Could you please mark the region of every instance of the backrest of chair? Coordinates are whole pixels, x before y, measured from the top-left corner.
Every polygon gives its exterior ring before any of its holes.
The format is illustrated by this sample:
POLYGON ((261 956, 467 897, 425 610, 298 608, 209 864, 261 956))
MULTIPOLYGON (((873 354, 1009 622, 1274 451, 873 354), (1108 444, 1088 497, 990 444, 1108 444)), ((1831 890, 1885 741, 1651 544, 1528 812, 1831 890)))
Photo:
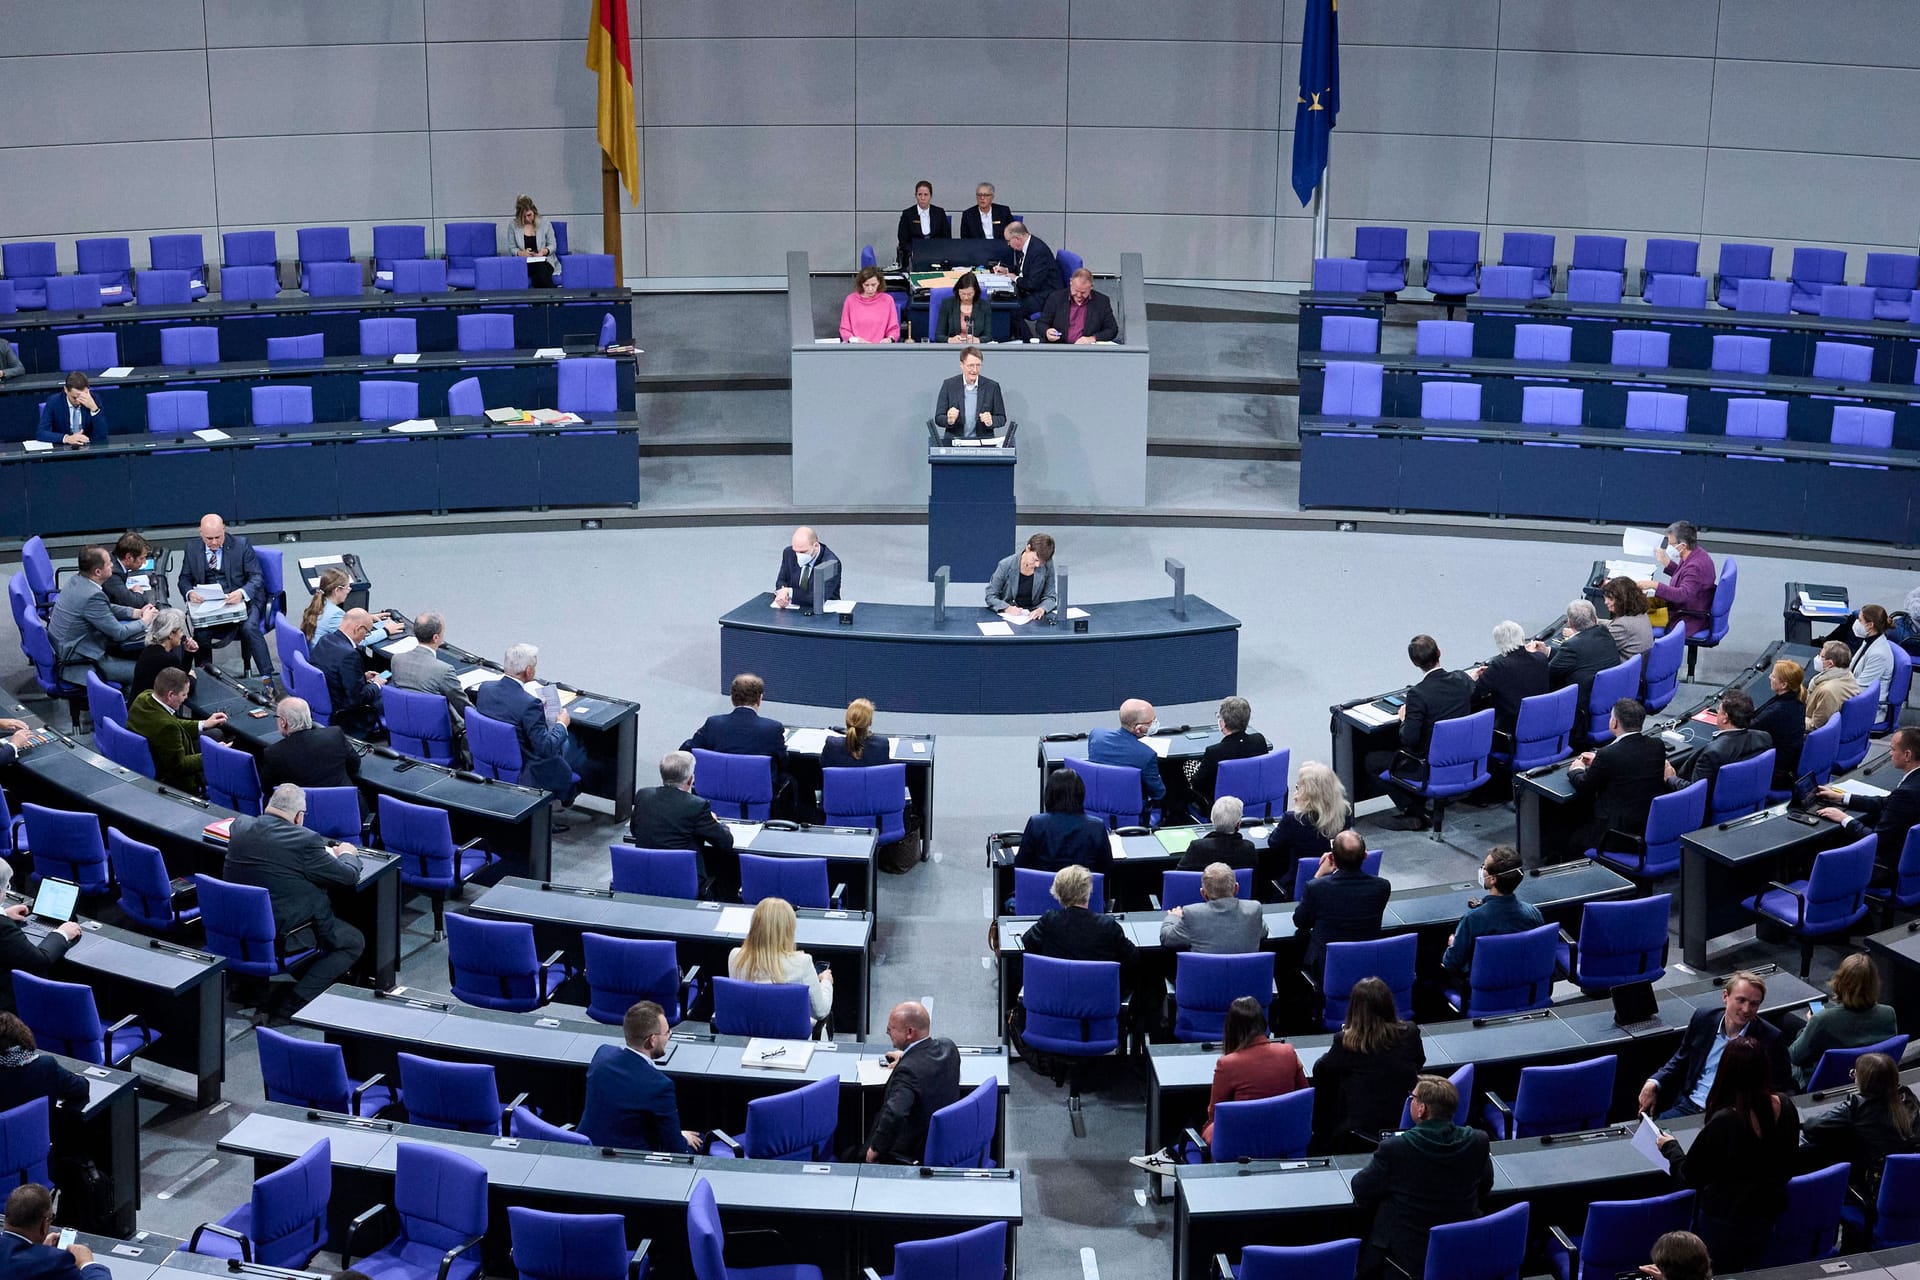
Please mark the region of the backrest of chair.
MULTIPOLYGON (((107 862, 99 818, 94 813, 57 810, 30 803, 20 806, 27 836, 27 846, 34 853, 36 874, 75 881, 85 889, 95 885, 105 886, 107 862)), ((144 748, 145 740, 129 734, 144 748)), ((120 729, 109 720, 106 725, 120 729)))
POLYGON ((1641 330, 1615 330, 1611 342, 1610 363, 1615 366, 1666 368, 1669 362, 1670 335, 1664 332, 1641 330))
POLYGON ((180 390, 176 391, 153 392, 148 395, 146 405, 148 431, 153 434, 180 434, 204 429, 209 426, 208 392, 201 390, 180 390))
POLYGON ((378 797, 379 827, 384 848, 401 857, 403 878, 450 883, 454 870, 455 854, 448 811, 438 807, 413 804, 388 795, 378 797))
POLYGON ((1448 358, 1469 358, 1473 352, 1473 324, 1468 321, 1442 320, 1421 320, 1416 323, 1416 354, 1423 357, 1448 358))
POLYGON ((902 762, 883 765, 823 769, 822 807, 826 822, 835 825, 875 828, 882 843, 901 838, 905 833, 904 821, 906 765, 902 762))
POLYGON ((498 312, 464 313, 456 317, 458 349, 462 351, 509 350, 515 346, 514 319, 511 314, 498 312))
POLYGON ((1846 254, 1844 250, 1821 247, 1802 246, 1794 248, 1791 261, 1790 279, 1805 284, 1838 284, 1844 281, 1846 254))
MULTIPOLYGON (((1057 905, 1051 895, 1051 887, 1055 872, 1029 868, 1016 868, 1014 872, 1014 915, 1040 915, 1057 905)), ((1104 879, 1103 873, 1091 873, 1092 885, 1087 909, 1098 914, 1105 910, 1104 879)))
POLYGON ((201 363, 217 363, 219 358, 218 328, 211 326, 168 327, 160 331, 161 364, 171 366, 183 366, 201 363))
POLYGON ((1580 388, 1528 386, 1523 389, 1522 422, 1526 424, 1560 426, 1579 426, 1583 421, 1584 393, 1580 388))
POLYGON ((15 1011, 32 1032, 41 1050, 74 1058, 96 1065, 105 1065, 105 1036, 91 987, 82 984, 54 981, 17 968, 13 973, 15 1011))
POLYGON ((410 1123, 463 1132, 500 1134, 503 1117, 493 1065, 444 1062, 404 1052, 397 1054, 399 1076, 410 1123))
POLYGON ((1429 231, 1427 243, 1427 258, 1430 264, 1470 268, 1480 260, 1480 235, 1479 231, 1456 229, 1434 229, 1429 231))
MULTIPOLYGON (((1716 581, 1715 593, 1710 605, 1710 625, 1705 639, 1714 643, 1724 638, 1728 632, 1731 612, 1737 594, 1738 576, 1737 559, 1729 554, 1721 563, 1716 581)), ((1704 637, 1695 636, 1696 642, 1704 637)))
POLYGON ((1239 1280, 1353 1280, 1357 1273, 1361 1241, 1355 1237, 1317 1244, 1301 1246, 1250 1245, 1243 1249, 1241 1263, 1237 1273, 1239 1280))
POLYGON ((1367 261, 1370 267, 1376 270, 1397 269, 1407 256, 1407 231, 1403 226, 1356 226, 1353 256, 1367 261))
POLYGON ((357 841, 363 838, 358 790, 353 787, 306 788, 308 806, 304 826, 332 839, 357 841))
POLYGON ((1254 757, 1221 761, 1216 772, 1215 796, 1230 796, 1241 799, 1245 816, 1274 817, 1276 802, 1284 812, 1288 794, 1288 778, 1290 770, 1290 749, 1282 748, 1254 757))
POLYGON ((449 705, 444 695, 398 688, 390 685, 382 691, 382 716, 390 735, 391 745, 404 754, 440 763, 450 763, 453 758, 451 722, 449 705))
POLYGON ((351 1103, 343 1048, 333 1043, 305 1040, 262 1026, 254 1029, 266 1100, 338 1114, 348 1114, 351 1103))
POLYGON ((288 673, 288 683, 293 694, 308 702, 315 723, 322 726, 330 726, 332 704, 325 678, 320 671, 309 662, 306 653, 297 651, 282 658, 288 673))
MULTIPOLYGON (((1296 902, 1300 899, 1308 882, 1315 878, 1320 864, 1319 856, 1297 858, 1292 897, 1296 902)), ((1379 875, 1383 851, 1378 849, 1367 850, 1363 860, 1363 871, 1369 875, 1379 875)))
POLYGON ((1816 729, 1807 732, 1803 741, 1799 770, 1799 778, 1822 786, 1830 779, 1834 769, 1841 738, 1841 722, 1837 716, 1829 716, 1826 722, 1816 729))
POLYGON ((1653 1198, 1625 1201, 1594 1201, 1589 1206, 1579 1250, 1580 1271, 1568 1280, 1610 1280, 1622 1273, 1636 1270, 1650 1254, 1653 1243, 1661 1236, 1671 1231, 1687 1230, 1692 1225, 1695 1193, 1689 1188, 1653 1198))
POLYGON ((398 260, 417 260, 426 258, 426 227, 416 224, 382 224, 372 228, 373 256, 376 270, 392 270, 398 260))
POLYGON ((1141 819, 1143 795, 1140 770, 1132 766, 1098 763, 1085 758, 1069 757, 1063 763, 1081 776, 1086 788, 1085 813, 1101 820, 1111 827, 1136 824, 1141 819))
POLYGON ((1850 1165, 1843 1162, 1791 1178, 1787 1184, 1784 1212, 1775 1218, 1772 1235, 1758 1265, 1765 1267, 1780 1266, 1828 1257, 1837 1252, 1840 1221, 1850 1175, 1850 1165))
POLYGON ((1342 293, 1361 293, 1366 291, 1367 264, 1358 258, 1314 258, 1311 280, 1313 290, 1317 292, 1342 293))
MULTIPOLYGON (((131 265, 130 240, 126 237, 77 238, 75 245, 77 270, 81 273, 95 275, 103 287, 125 287, 130 281, 131 265)), ((1888 255, 1870 255, 1869 276, 1873 274, 1871 257, 1888 255)))
POLYGON ((267 300, 278 296, 279 286, 275 267, 263 266, 223 267, 220 278, 221 296, 227 301, 267 300))
POLYGON ((1609 717, 1613 704, 1623 698, 1632 698, 1639 692, 1643 663, 1639 657, 1631 657, 1595 674, 1589 689, 1587 737, 1592 740, 1603 741, 1611 739, 1609 717))
POLYGON ((1571 266, 1575 268, 1621 273, 1625 270, 1626 242, 1625 237, 1586 235, 1575 235, 1573 242, 1571 266))
POLYGON ((1870 287, 1827 284, 1820 287, 1818 314, 1824 317, 1855 321, 1868 321, 1874 319, 1878 291, 1870 287))
POLYGON ((507 1207, 513 1264, 523 1280, 623 1280, 630 1272, 630 1260, 624 1218, 617 1214, 563 1214, 516 1206, 507 1207))
POLYGON ((1384 370, 1379 364, 1360 362, 1330 361, 1325 364, 1321 413, 1329 416, 1378 417, 1381 411, 1384 370))
POLYGON ((1261 951, 1244 954, 1203 954, 1184 950, 1176 955, 1175 994, 1177 1009, 1174 1037, 1184 1042, 1216 1040, 1222 1037, 1227 1007, 1242 996, 1254 998, 1265 1009, 1273 999, 1274 965, 1272 953, 1261 951))
POLYGON ((1721 766, 1714 778, 1710 794, 1709 822, 1724 822, 1756 812, 1763 807, 1777 753, 1770 749, 1746 759, 1721 766))
POLYGON ((1551 234, 1509 231, 1503 235, 1501 265, 1528 267, 1537 274, 1550 271, 1553 265, 1556 249, 1555 237, 1551 234))
POLYGON ((462 712, 475 771, 484 776, 510 782, 517 782, 524 765, 517 729, 511 724, 495 719, 469 707, 462 712))
POLYGON ((121 691, 101 679, 96 671, 88 669, 85 682, 89 715, 97 722, 101 720, 110 720, 124 727, 127 719, 127 702, 121 691))
POLYGON ((49 1185, 48 1161, 50 1154, 50 1102, 42 1096, 0 1113, 0 1187, 9 1191, 28 1182, 49 1185))
POLYGON ((496 230, 492 222, 449 222, 444 225, 445 255, 450 264, 459 267, 472 268, 476 258, 494 255, 497 245, 496 230))
POLYGON ((928 1168, 991 1168, 991 1150, 997 1127, 999 1082, 996 1076, 990 1076, 956 1101, 934 1112, 930 1117, 923 1163, 928 1168))
POLYGON ((449 914, 445 920, 452 993, 460 1000, 483 1008, 530 1009, 539 1003, 539 970, 532 925, 526 922, 489 920, 467 915, 449 914))
POLYGON ((1877 836, 1870 834, 1857 841, 1816 855, 1805 894, 1805 928, 1809 931, 1842 927, 1859 919, 1865 912, 1865 895, 1874 867, 1874 851, 1877 845, 1877 836))
POLYGON ((395 260, 391 268, 393 291, 397 293, 419 294, 442 293, 448 290, 448 263, 443 259, 405 258, 395 260))
POLYGON ((1729 436, 1777 440, 1786 438, 1787 424, 1787 404, 1783 401, 1740 396, 1728 398, 1724 432, 1729 436))
POLYGON ((157 778, 156 768, 148 741, 142 736, 129 730, 109 718, 95 723, 95 744, 100 753, 123 767, 134 771, 150 779, 157 778))
POLYGON ((823 909, 829 906, 829 879, 828 864, 826 858, 774 856, 740 853, 738 857, 742 903, 755 904, 768 897, 783 898, 796 907, 823 909))
POLYGON ((6 277, 17 282, 36 281, 56 275, 58 271, 56 247, 54 241, 19 241, 0 246, 0 264, 6 277))
POLYGON ((774 768, 771 757, 735 755, 694 748, 696 794, 714 806, 716 814, 762 821, 769 816, 773 793, 774 768))
POLYGON ((808 987, 801 984, 757 983, 716 976, 713 980, 713 1029, 720 1034, 803 1040, 811 1035, 812 1023, 808 987))
POLYGON ((993 1222, 961 1233, 934 1239, 902 1242, 894 1247, 893 1280, 1003 1280, 1007 1273, 1007 1223, 993 1222))
POLYGON ((1610 1054, 1576 1063, 1554 1066, 1529 1066, 1521 1069, 1514 1107, 1514 1137, 1522 1138, 1604 1128, 1618 1064, 1618 1055, 1610 1054))
POLYGON ((1709 284, 1704 278, 1692 275, 1659 274, 1649 278, 1644 297, 1647 304, 1658 307, 1681 309, 1705 309, 1709 284))
POLYGON ((1734 291, 1737 301, 1731 304, 1727 300, 1727 283, 1722 284, 1722 305, 1735 305, 1737 309, 1760 314, 1788 314, 1793 287, 1787 282, 1762 279, 1747 279, 1734 282, 1734 291))
POLYGON ((389 356, 397 354, 418 352, 417 321, 409 317, 369 317, 358 321, 360 352, 363 356, 389 356))
POLYGON ((694 851, 648 849, 620 844, 609 845, 612 876, 611 885, 614 891, 693 900, 698 897, 697 857, 694 851))
POLYGON ((487 1233, 487 1173, 482 1165, 447 1148, 402 1142, 396 1150, 395 1201, 406 1239, 440 1252, 487 1233))
POLYGON ((1566 362, 1570 359, 1572 329, 1568 326, 1556 325, 1525 324, 1514 326, 1514 360, 1566 362))
POLYGON ((1885 1054, 1899 1064, 1910 1038, 1903 1033, 1875 1043, 1851 1048, 1837 1048, 1824 1050, 1807 1084, 1808 1092, 1844 1087, 1851 1083, 1852 1072, 1860 1057, 1873 1053, 1885 1054))
POLYGON ((1327 352, 1355 352, 1370 353, 1378 351, 1379 321, 1373 317, 1329 315, 1322 319, 1321 350, 1327 352))
POLYGON ((220 743, 202 734, 199 740, 208 799, 214 803, 254 817, 261 812, 264 798, 254 758, 250 753, 220 743))
POLYGON ((451 416, 479 417, 484 415, 486 408, 480 382, 477 377, 469 377, 451 384, 448 389, 448 411, 451 416))
POLYGON ((688 1199, 687 1224, 690 1259, 695 1280, 728 1280, 729 1273, 724 1260, 724 1237, 712 1188, 705 1177, 697 1177, 688 1199))
POLYGON ((1517 933, 1479 937, 1475 942, 1470 971, 1470 1000, 1466 1012, 1472 1016, 1488 1016, 1543 1008, 1551 1001, 1559 928, 1551 923, 1517 933))
POLYGON ((1693 783, 1681 790, 1656 796, 1650 807, 1645 835, 1647 875, 1660 874, 1655 868, 1677 869, 1679 862, 1680 837, 1705 825, 1708 786, 1705 780, 1693 783))
POLYGON ((560 411, 581 414, 610 414, 618 411, 617 375, 619 362, 606 357, 578 357, 565 360, 559 365, 556 406, 560 411))
POLYGON ((1720 247, 1718 261, 1718 273, 1723 277, 1764 279, 1770 277, 1773 248, 1767 245, 1732 242, 1725 242, 1720 247))
POLYGON ((311 297, 344 297, 357 296, 363 292, 362 270, 359 264, 351 262, 319 262, 306 265, 302 271, 303 289, 311 297))
POLYGON ((1632 390, 1627 393, 1627 406, 1623 426, 1628 430, 1682 433, 1686 430, 1687 397, 1679 393, 1632 390))
POLYGON ((324 357, 325 334, 314 333, 267 338, 267 357, 268 361, 299 359, 319 359, 324 357))
POLYGON ((60 366, 63 370, 98 371, 117 365, 119 361, 116 335, 106 332, 88 332, 84 333, 64 333, 57 335, 57 353, 60 366))
MULTIPOLYGON (((1907 254, 1867 253, 1862 284, 1881 292, 1881 297, 1902 297, 1920 287, 1920 256, 1907 254)), ((91 270, 83 261, 82 270, 91 270)))
POLYGON ((1920 1242, 1920 1154, 1895 1154, 1887 1156, 1882 1175, 1874 1227, 1874 1241, 1881 1247, 1920 1242))
POLYGON ((1697 273, 1699 245, 1697 241, 1666 238, 1649 238, 1644 245, 1643 267, 1648 273, 1688 276, 1697 273))
POLYGON ((234 967, 251 975, 271 971, 274 964, 276 931, 267 889, 227 882, 197 873, 194 878, 206 941, 206 949, 229 960, 234 967))
POLYGON ((840 1081, 836 1075, 793 1089, 749 1101, 743 1143, 746 1158, 796 1161, 832 1158, 833 1135, 838 1122, 840 1081))
POLYGON ((1662 975, 1669 942, 1668 929, 1671 894, 1659 894, 1644 898, 1615 902, 1589 902, 1583 907, 1579 936, 1576 979, 1583 986, 1604 987, 1658 979, 1662 975))
POLYGON ((1068 960, 1030 955, 1024 959, 1023 1001, 1028 1013, 1027 1039, 1038 1048, 1071 1056, 1095 1056, 1114 1051, 1119 1045, 1120 967, 1117 962, 1068 960))
POLYGON ((1523 1201, 1504 1210, 1479 1218, 1432 1228, 1425 1271, 1426 1280, 1518 1280, 1525 1255, 1530 1204, 1523 1201))
POLYGON ((1427 757, 1428 768, 1426 782, 1429 792, 1477 784, 1485 779, 1487 758, 1490 752, 1495 713, 1489 708, 1472 715, 1438 722, 1434 726, 1427 757))
MULTIPOLYGON (((137 924, 152 929, 165 930, 174 924, 171 884, 161 851, 156 847, 136 841, 114 828, 108 828, 107 839, 109 863, 120 890, 119 904, 137 924)), ((5 821, 5 813, 0 811, 0 823, 5 821)))
MULTIPOLYGON (((1203 872, 1169 870, 1163 872, 1161 904, 1165 910, 1192 905, 1203 901, 1202 888, 1203 872)), ((1239 897, 1251 900, 1253 872, 1249 867, 1234 871, 1239 897)))
POLYGON ((1572 750, 1571 739, 1577 712, 1578 686, 1570 684, 1553 692, 1522 698, 1513 733, 1511 768, 1516 771, 1534 768, 1564 759, 1572 750))
POLYGON ((88 273, 69 276, 52 276, 46 281, 47 311, 76 311, 97 309, 102 305, 101 282, 98 276, 88 273))
POLYGON ((35 598, 42 600, 50 598, 55 589, 55 572, 43 540, 38 534, 28 538, 22 546, 22 568, 27 584, 35 598))
POLYGON ((416 383, 388 379, 362 380, 359 384, 359 417, 361 421, 410 420, 418 416, 418 387, 416 383))
POLYGON ((1315 1090, 1310 1087, 1258 1100, 1219 1102, 1213 1109, 1212 1159, 1217 1164, 1246 1159, 1291 1159, 1305 1155, 1311 1136, 1315 1090))
POLYGON ((351 260, 349 228, 343 226, 298 227, 296 235, 298 257, 303 267, 320 262, 346 262, 351 260))
POLYGON ((225 232, 222 236, 224 267, 272 266, 277 260, 277 235, 271 230, 225 232))
POLYGON ((1471 421, 1479 419, 1481 411, 1482 388, 1479 384, 1450 379, 1421 382, 1420 415, 1421 419, 1471 421))
POLYGON ((680 971, 676 943, 670 940, 623 938, 588 932, 581 934, 586 979, 590 994, 588 1013, 594 1020, 610 1025, 620 1025, 626 1010, 638 1000, 652 1000, 665 1010, 670 1025, 680 1021, 680 971))
POLYGON ((559 282, 568 288, 616 288, 619 284, 615 274, 615 261, 611 254, 578 253, 563 255, 559 282))
POLYGON ((1752 335, 1730 334, 1713 336, 1710 367, 1715 371, 1746 373, 1765 376, 1770 370, 1772 343, 1768 337, 1752 335))
POLYGON ((1891 445, 1894 415, 1891 410, 1855 405, 1837 405, 1833 411, 1830 430, 1830 443, 1885 449, 1891 445))
POLYGON ((1569 302, 1600 305, 1615 305, 1622 301, 1624 290, 1624 276, 1617 271, 1574 268, 1567 272, 1567 297, 1569 302))
POLYGON ((482 291, 524 290, 530 286, 530 274, 527 259, 517 256, 476 256, 473 262, 475 289, 482 291))
POLYGON ((1877 713, 1880 696, 1880 682, 1876 679, 1860 692, 1844 701, 1837 716, 1841 726, 1836 752, 1835 769, 1841 772, 1854 768, 1865 758, 1869 744, 1868 739, 1877 713))
POLYGON ((327 1214, 332 1189, 331 1142, 324 1137, 288 1165, 255 1179, 251 1199, 252 1217, 249 1233, 254 1243, 254 1262, 267 1266, 294 1268, 303 1267, 327 1238, 327 1214))
POLYGON ((1414 1018, 1413 997, 1418 935, 1407 933, 1379 940, 1329 943, 1325 949, 1325 964, 1321 984, 1324 995, 1323 1024, 1328 1030, 1336 1030, 1345 1023, 1352 987, 1363 978, 1379 978, 1393 991, 1399 1017, 1409 1022, 1414 1018))
POLYGON ((197 233, 179 233, 149 236, 149 260, 154 269, 179 269, 197 273, 204 271, 207 261, 202 234, 197 233))
POLYGON ((1510 265, 1484 266, 1480 273, 1480 293, 1482 297, 1493 299, 1529 300, 1537 296, 1539 287, 1533 270, 1527 267, 1510 265))

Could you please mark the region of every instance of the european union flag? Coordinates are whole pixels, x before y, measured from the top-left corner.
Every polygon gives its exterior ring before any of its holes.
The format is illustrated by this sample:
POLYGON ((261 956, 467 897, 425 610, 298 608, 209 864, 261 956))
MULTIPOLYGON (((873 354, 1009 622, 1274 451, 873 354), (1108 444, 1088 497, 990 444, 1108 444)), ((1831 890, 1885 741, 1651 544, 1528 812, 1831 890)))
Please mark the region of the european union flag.
POLYGON ((1337 22, 1337 0, 1306 0, 1298 96, 1294 128, 1292 185, 1303 206, 1308 204, 1325 171, 1339 102, 1339 68, 1337 22))

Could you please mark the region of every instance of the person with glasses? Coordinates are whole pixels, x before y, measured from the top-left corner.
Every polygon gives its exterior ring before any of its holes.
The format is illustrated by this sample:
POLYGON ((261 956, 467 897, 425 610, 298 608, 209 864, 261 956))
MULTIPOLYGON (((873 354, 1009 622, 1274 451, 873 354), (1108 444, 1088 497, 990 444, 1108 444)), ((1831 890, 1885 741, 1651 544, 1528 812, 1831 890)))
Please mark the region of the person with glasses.
POLYGON ((959 238, 999 241, 1002 237, 1004 228, 1013 221, 1009 206, 995 202, 995 189, 992 183, 982 182, 977 185, 975 193, 975 205, 963 211, 959 238))

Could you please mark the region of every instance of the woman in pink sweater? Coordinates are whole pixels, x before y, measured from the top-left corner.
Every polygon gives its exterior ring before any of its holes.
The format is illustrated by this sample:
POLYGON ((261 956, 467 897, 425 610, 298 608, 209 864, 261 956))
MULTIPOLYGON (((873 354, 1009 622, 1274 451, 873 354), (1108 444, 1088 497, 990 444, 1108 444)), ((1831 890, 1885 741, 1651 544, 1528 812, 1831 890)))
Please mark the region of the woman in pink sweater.
POLYGON ((861 343, 890 343, 899 341, 900 332, 898 311, 893 298, 881 292, 883 274, 876 266, 862 269, 855 278, 855 291, 844 300, 839 332, 842 341, 861 343))

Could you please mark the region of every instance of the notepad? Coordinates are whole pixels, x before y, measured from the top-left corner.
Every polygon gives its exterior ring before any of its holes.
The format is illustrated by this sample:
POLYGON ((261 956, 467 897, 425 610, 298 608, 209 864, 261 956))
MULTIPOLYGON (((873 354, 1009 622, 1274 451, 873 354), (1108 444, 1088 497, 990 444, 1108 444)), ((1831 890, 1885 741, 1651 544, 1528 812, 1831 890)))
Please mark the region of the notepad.
POLYGON ((1202 833, 1202 829, 1197 827, 1158 828, 1153 834, 1169 855, 1177 858, 1185 853, 1187 849, 1202 833))
POLYGON ((828 735, 826 729, 816 728, 798 728, 793 731, 787 741, 788 751, 800 754, 818 755, 822 752, 828 735))
POLYGON ((217 441, 226 440, 231 438, 226 432, 217 428, 197 429, 190 434, 203 441, 217 441))
POLYGON ((1014 634, 1013 628, 1007 621, 994 621, 977 623, 980 632, 983 636, 996 637, 1008 637, 1014 634))
POLYGON ((392 363, 402 365, 411 365, 417 363, 419 357, 419 353, 397 353, 392 356, 392 363))
POLYGON ((534 353, 536 358, 543 359, 561 360, 565 358, 566 354, 563 348, 537 348, 534 353))
POLYGON ((415 419, 400 422, 390 425, 387 429, 393 432, 411 434, 433 432, 437 430, 436 423, 430 419, 415 419))
POLYGON ((103 370, 98 377, 105 379, 114 379, 123 378, 134 372, 134 368, 130 366, 114 366, 103 370))
POLYGON ((519 409, 508 407, 486 410, 484 415, 488 421, 498 424, 512 422, 518 422, 525 415, 519 409))
POLYGON ((765 1039, 756 1037, 749 1039, 740 1061, 743 1067, 767 1068, 790 1071, 804 1071, 808 1066, 815 1047, 812 1041, 765 1039))
POLYGON ((736 850, 750 847, 756 838, 764 828, 763 823, 729 822, 725 824, 733 834, 734 846, 736 850))
POLYGON ((1833 788, 1848 796, 1867 797, 1884 797, 1890 794, 1888 790, 1862 781, 1847 779, 1831 784, 1833 788))
POLYGON ((1109 840, 1110 852, 1115 859, 1126 859, 1128 855, 1123 838, 1116 832, 1110 830, 1108 834, 1109 840))
POLYGON ((749 928, 753 908, 741 905, 723 907, 715 918, 713 933, 744 936, 749 928))
POLYGON ((51 451, 54 446, 49 442, 34 440, 21 442, 23 450, 33 453, 51 451))

